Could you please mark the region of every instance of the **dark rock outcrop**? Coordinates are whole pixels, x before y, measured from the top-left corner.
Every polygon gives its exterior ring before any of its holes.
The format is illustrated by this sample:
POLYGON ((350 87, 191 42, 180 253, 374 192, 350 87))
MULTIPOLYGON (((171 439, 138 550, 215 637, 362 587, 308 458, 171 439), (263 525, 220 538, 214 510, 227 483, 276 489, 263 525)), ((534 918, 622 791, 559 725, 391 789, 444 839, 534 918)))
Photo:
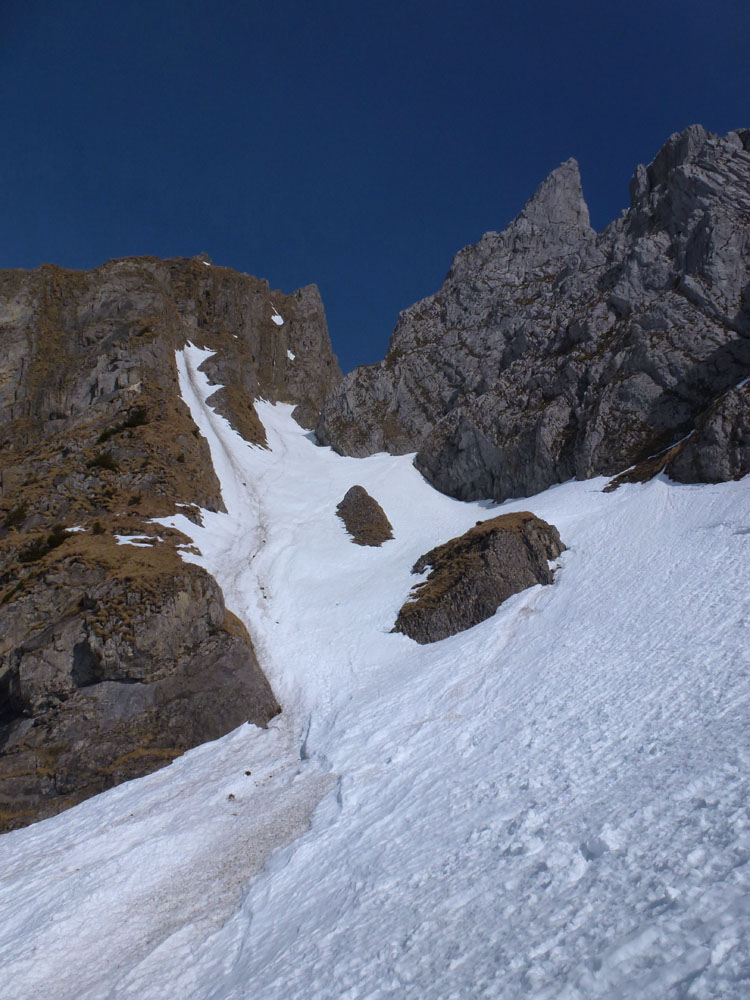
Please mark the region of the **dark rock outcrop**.
POLYGON ((198 567, 182 563, 171 545, 162 542, 154 550, 114 545, 105 537, 75 535, 42 563, 40 576, 27 581, 22 593, 2 609, 3 629, 0 680, 0 831, 55 813, 117 783, 161 767, 192 746, 217 738, 247 720, 263 725, 280 709, 260 668, 244 626, 225 609, 221 592, 214 579, 198 567))
POLYGON ((557 558, 564 549, 557 528, 528 512, 499 516, 480 523, 462 535, 434 548, 419 559, 412 569, 413 574, 431 569, 427 579, 415 587, 410 598, 400 609, 393 631, 402 632, 422 644, 434 642, 469 628, 492 616, 500 605, 512 595, 536 584, 551 584, 554 576, 548 562, 557 558))
POLYGON ((266 437, 252 405, 256 397, 286 401, 314 411, 339 378, 317 290, 311 286, 287 296, 271 291, 266 282, 207 264, 204 258, 169 260, 135 258, 111 262, 86 273, 46 265, 34 271, 0 271, 0 792, 0 829, 8 829, 50 814, 116 782, 151 771, 191 746, 217 737, 246 720, 262 725, 279 710, 244 627, 225 610, 219 586, 202 568, 182 562, 178 550, 187 538, 150 520, 179 511, 196 519, 198 507, 224 509, 208 446, 180 398, 175 352, 189 342, 215 351, 203 367, 222 387, 210 401, 248 441, 261 445, 266 437), (143 535, 145 546, 118 545, 114 535, 143 535))
POLYGON ((724 476, 748 472, 746 447, 736 448, 732 460, 712 458, 720 433, 730 441, 742 436, 742 407, 716 402, 750 373, 750 131, 744 129, 721 138, 695 126, 671 137, 650 166, 636 168, 629 209, 599 235, 589 227, 576 161, 569 160, 550 174, 520 214, 501 234, 489 233, 456 255, 441 291, 402 312, 383 363, 354 370, 328 398, 316 431, 319 440, 348 455, 362 456, 382 450, 398 453, 417 452, 416 467, 440 490, 463 499, 529 495, 569 478, 615 473, 669 447, 695 428, 701 414, 720 404, 727 429, 699 434, 671 474, 724 476))
POLYGON ((698 420, 695 431, 684 443, 674 458, 668 463, 666 470, 671 477, 684 483, 717 482, 741 478, 750 470, 750 385, 746 382, 721 396, 698 420))
POLYGON ((337 506, 337 511, 354 543, 359 545, 376 547, 393 538, 392 526, 379 503, 361 486, 355 485, 348 490, 343 499, 337 506))

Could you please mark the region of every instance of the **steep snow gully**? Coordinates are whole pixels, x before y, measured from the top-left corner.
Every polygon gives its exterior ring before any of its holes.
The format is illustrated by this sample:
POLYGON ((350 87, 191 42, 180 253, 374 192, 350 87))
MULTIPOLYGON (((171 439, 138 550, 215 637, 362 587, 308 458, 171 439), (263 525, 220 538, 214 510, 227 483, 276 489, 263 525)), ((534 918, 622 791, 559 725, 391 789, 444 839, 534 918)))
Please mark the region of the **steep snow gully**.
POLYGON ((0 838, 0 941, 4 956, 3 998, 189 998, 199 1000, 318 998, 479 998, 699 1000, 750 997, 749 683, 747 569, 750 552, 750 480, 711 486, 679 486, 663 478, 603 495, 604 480, 566 483, 535 497, 503 504, 461 503, 432 491, 405 457, 343 458, 313 444, 284 405, 257 404, 270 448, 249 447, 210 406, 211 387, 199 368, 208 353, 191 347, 178 357, 182 394, 209 443, 228 513, 202 512, 202 528, 180 515, 163 520, 190 535, 201 554, 184 553, 217 575, 229 608, 245 620, 284 711, 265 732, 248 726, 189 753, 164 770, 112 790, 56 818, 0 838), (389 629, 414 580, 409 569, 420 553, 499 511, 529 509, 558 527, 567 546, 554 584, 515 595, 491 620, 440 643, 422 647, 389 629), (355 482, 380 501, 396 536, 377 550, 351 544, 334 508, 355 482))

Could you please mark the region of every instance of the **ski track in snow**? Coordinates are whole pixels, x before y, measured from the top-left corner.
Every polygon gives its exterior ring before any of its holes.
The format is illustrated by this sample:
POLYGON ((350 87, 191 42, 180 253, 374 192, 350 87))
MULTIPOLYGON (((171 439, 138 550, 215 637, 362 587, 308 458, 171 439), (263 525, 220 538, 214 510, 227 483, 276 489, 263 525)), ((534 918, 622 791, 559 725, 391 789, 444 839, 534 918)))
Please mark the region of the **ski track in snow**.
POLYGON ((203 528, 178 515, 161 520, 189 534, 203 555, 183 554, 217 575, 229 608, 245 620, 284 712, 265 732, 248 726, 183 756, 168 768, 112 790, 50 820, 0 838, 0 937, 4 958, 3 998, 188 998, 192 1000, 450 998, 702 1000, 750 997, 749 681, 747 572, 750 549, 750 479, 714 486, 682 486, 663 479, 602 494, 603 480, 563 484, 533 498, 501 505, 459 503, 431 490, 404 455, 348 459, 316 446, 290 418, 291 406, 257 403, 271 449, 248 446, 210 406, 211 387, 197 368, 209 353, 191 347, 177 357, 183 396, 210 445, 228 513, 203 512, 203 528), (489 516, 526 508, 556 524, 566 545, 554 584, 515 595, 486 623, 436 644, 422 647, 388 630, 415 579, 409 569, 421 553, 489 516), (396 537, 378 550, 352 545, 334 510, 355 482, 381 502, 396 537))

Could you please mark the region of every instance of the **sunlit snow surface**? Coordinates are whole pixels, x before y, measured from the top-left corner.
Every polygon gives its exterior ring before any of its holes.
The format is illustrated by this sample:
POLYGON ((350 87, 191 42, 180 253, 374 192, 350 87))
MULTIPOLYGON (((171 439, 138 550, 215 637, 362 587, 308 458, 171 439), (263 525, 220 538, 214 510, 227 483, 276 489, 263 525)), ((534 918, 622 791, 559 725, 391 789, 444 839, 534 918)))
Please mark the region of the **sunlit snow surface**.
POLYGON ((228 514, 205 513, 202 530, 182 516, 162 519, 191 535, 203 556, 184 555, 215 572, 230 608, 247 621, 264 667, 285 710, 266 732, 246 726, 149 777, 128 783, 51 820, 0 838, 3 998, 259 998, 266 999, 496 998, 657 1000, 750 997, 750 815, 748 811, 748 567, 750 552, 750 480, 714 486, 681 486, 662 479, 602 494, 603 480, 570 483, 501 507, 456 502, 430 489, 405 457, 342 458, 317 446, 290 418, 291 406, 257 404, 271 449, 249 447, 204 402, 213 390, 196 368, 208 353, 191 347, 178 358, 183 396, 209 442, 228 514), (389 629, 413 581, 409 568, 421 553, 490 515, 529 508, 557 525, 567 546, 554 585, 512 597, 489 622, 437 644, 422 647, 389 629), (353 546, 334 510, 347 488, 359 482, 382 504, 396 536, 379 550, 353 546))

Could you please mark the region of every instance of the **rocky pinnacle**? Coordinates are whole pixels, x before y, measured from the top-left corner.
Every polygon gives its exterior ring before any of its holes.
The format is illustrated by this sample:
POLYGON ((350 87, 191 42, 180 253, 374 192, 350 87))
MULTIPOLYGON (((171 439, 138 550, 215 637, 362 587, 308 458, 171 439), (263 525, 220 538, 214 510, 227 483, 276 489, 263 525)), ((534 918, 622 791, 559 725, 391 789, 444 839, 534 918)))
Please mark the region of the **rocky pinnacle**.
POLYGON ((383 362, 354 370, 328 398, 316 430, 319 440, 348 455, 363 456, 381 450, 399 453, 417 452, 416 465, 438 489, 464 499, 529 495, 568 478, 613 474, 675 444, 694 431, 688 451, 673 467, 673 475, 700 480, 719 480, 747 473, 748 449, 743 439, 745 393, 726 398, 750 372, 750 130, 733 131, 723 138, 695 126, 671 137, 649 166, 638 166, 630 185, 630 207, 600 234, 591 229, 575 160, 557 166, 503 233, 490 232, 457 254, 440 291, 402 311, 383 362))

